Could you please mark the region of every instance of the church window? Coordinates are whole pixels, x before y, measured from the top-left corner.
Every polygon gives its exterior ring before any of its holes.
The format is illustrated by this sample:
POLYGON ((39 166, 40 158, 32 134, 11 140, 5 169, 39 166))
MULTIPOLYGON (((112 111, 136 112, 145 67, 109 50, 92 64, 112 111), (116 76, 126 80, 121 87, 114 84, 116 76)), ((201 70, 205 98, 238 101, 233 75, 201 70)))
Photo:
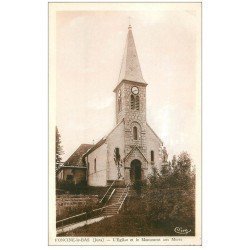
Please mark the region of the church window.
POLYGON ((137 127, 133 127, 133 138, 134 140, 138 140, 138 134, 137 127))
POLYGON ((96 174, 96 157, 94 160, 94 171, 96 174))
POLYGON ((140 104, 139 97, 137 94, 136 96, 132 94, 130 99, 131 105, 131 109, 134 110, 134 109, 139 110, 140 104))
POLYGON ((116 149, 115 147, 114 154, 114 160, 116 164, 120 162, 121 157, 120 156, 120 151, 118 147, 116 149))
POLYGON ((154 152, 155 151, 151 150, 151 162, 154 162, 154 152))
POLYGON ((139 110, 139 104, 140 106, 139 101, 139 97, 138 94, 135 98, 135 109, 138 110, 139 110))
POLYGON ((131 95, 131 109, 135 109, 135 96, 133 95, 131 95))
POLYGON ((115 148, 115 156, 116 158, 120 157, 119 148, 115 148))

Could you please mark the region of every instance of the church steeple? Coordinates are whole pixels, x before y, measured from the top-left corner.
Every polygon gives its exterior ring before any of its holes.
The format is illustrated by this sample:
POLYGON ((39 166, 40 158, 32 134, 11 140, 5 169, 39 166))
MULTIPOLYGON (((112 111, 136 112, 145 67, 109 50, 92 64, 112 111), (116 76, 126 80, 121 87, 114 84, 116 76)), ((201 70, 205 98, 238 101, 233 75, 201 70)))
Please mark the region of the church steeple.
POLYGON ((136 122, 138 126, 138 131, 144 132, 146 124, 146 88, 147 84, 143 78, 135 45, 133 37, 131 24, 129 25, 128 30, 126 45, 124 54, 118 83, 114 91, 116 95, 116 122, 118 123, 124 119, 125 125, 125 129, 131 130, 131 121, 136 122))
POLYGON ((129 24, 128 30, 127 39, 124 53, 118 83, 118 85, 121 81, 126 80, 134 82, 145 83, 146 83, 144 79, 143 78, 137 53, 135 44, 132 32, 132 28, 129 24))

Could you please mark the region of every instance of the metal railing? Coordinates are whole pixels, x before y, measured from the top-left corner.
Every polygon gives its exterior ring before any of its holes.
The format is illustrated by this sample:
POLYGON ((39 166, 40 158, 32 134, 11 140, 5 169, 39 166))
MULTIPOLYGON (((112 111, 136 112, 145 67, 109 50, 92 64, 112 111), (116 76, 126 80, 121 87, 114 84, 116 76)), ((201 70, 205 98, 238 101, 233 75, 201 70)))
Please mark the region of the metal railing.
POLYGON ((86 221, 89 219, 95 218, 94 213, 96 213, 98 211, 102 212, 103 210, 104 209, 120 204, 120 202, 119 202, 106 206, 89 211, 91 212, 86 212, 72 216, 66 218, 58 221, 56 221, 56 226, 58 229, 67 226, 81 222, 86 221), (76 218, 80 217, 83 216, 83 218, 82 220, 78 220, 74 222, 70 223, 66 223, 66 222, 76 218), (57 225, 60 224, 62 225, 57 225))
POLYGON ((114 184, 116 180, 114 180, 110 186, 107 191, 104 195, 102 199, 101 199, 99 203, 102 203, 108 193, 114 184))
POLYGON ((109 197, 105 203, 104 207, 105 206, 106 206, 109 200, 110 200, 114 193, 116 189, 114 188, 109 197))
MULTIPOLYGON (((117 212, 118 214, 124 202, 128 195, 129 191, 129 184, 127 184, 126 188, 123 193, 121 197, 120 197, 121 199, 123 195, 126 190, 126 195, 125 196, 120 204, 119 208, 117 212)), ((120 200, 120 198, 118 202, 119 204, 120 200)))

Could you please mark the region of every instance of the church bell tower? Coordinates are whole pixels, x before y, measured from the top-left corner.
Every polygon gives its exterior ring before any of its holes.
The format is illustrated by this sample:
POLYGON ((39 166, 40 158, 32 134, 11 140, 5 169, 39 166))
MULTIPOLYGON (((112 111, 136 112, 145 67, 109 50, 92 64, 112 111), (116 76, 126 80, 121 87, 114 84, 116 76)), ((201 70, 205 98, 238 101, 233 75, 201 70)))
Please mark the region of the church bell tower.
POLYGON ((124 133, 125 155, 128 155, 135 148, 140 151, 145 156, 147 151, 146 138, 146 90, 147 84, 143 78, 140 66, 135 44, 133 36, 132 29, 131 25, 129 25, 125 49, 123 57, 122 64, 119 77, 118 84, 114 90, 116 97, 116 122, 117 124, 124 120, 124 133))

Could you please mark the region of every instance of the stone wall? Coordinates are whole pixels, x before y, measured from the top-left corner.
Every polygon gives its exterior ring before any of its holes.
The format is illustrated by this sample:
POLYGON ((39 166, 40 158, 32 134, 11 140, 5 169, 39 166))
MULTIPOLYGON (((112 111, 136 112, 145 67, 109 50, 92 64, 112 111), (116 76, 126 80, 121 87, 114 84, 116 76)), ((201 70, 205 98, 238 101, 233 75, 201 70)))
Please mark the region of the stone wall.
POLYGON ((56 200, 56 211, 57 217, 60 216, 66 217, 69 215, 83 211, 87 207, 94 207, 98 204, 99 200, 98 196, 96 195, 57 195, 56 200))

